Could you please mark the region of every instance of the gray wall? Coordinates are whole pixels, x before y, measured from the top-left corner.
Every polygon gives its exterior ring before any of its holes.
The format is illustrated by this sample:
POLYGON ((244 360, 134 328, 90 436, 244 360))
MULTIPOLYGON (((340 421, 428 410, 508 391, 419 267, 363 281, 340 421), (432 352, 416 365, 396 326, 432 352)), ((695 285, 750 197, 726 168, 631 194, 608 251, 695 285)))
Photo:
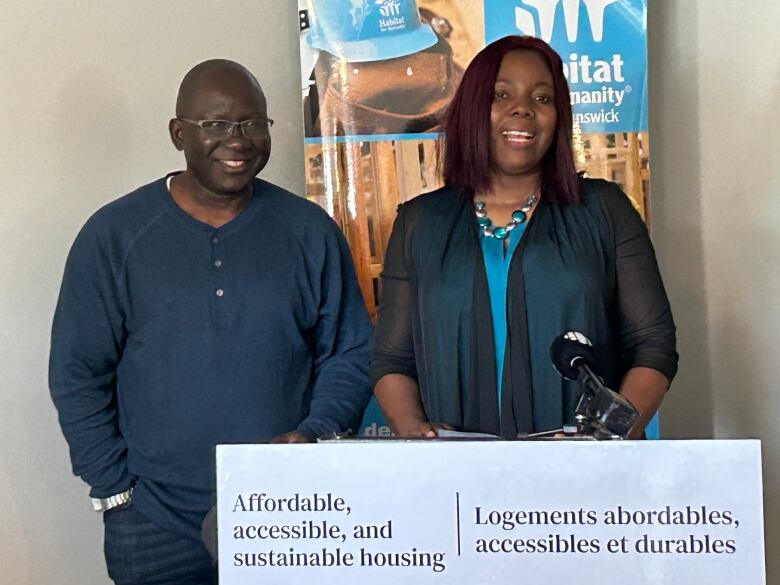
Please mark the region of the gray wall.
POLYGON ((667 1, 651 0, 649 13, 651 149, 654 238, 677 322, 681 368, 662 410, 662 433, 672 437, 762 438, 768 584, 780 584, 780 448, 780 398, 778 394, 780 310, 780 152, 777 140, 780 129, 780 4, 774 0, 733 1, 729 0, 667 1))
MULTIPOLYGON (((300 193, 303 186, 295 4, 293 0, 173 1, 0 0, 0 202, 0 232, 8 244, 0 259, 0 493, 4 520, 0 524, 0 582, 18 585, 62 584, 95 585, 107 583, 102 561, 100 519, 89 511, 86 487, 70 474, 66 447, 48 397, 46 367, 50 321, 67 248, 86 217, 100 205, 168 171, 181 168, 180 156, 169 143, 166 132, 179 78, 195 62, 217 56, 236 59, 257 73, 267 92, 271 116, 275 118, 273 157, 264 176, 300 193)), ((780 407, 772 395, 777 359, 775 340, 780 318, 774 299, 780 296, 780 280, 770 261, 778 256, 780 237, 780 163, 776 139, 780 109, 780 39, 772 25, 780 21, 780 5, 773 0, 687 0, 678 2, 650 0, 651 118, 654 236, 678 324, 683 367, 663 410, 663 431, 673 436, 758 437, 764 439, 767 552, 780 548, 780 431, 773 421, 780 418, 780 407)), ((780 582, 780 563, 769 552, 770 583, 780 582)))

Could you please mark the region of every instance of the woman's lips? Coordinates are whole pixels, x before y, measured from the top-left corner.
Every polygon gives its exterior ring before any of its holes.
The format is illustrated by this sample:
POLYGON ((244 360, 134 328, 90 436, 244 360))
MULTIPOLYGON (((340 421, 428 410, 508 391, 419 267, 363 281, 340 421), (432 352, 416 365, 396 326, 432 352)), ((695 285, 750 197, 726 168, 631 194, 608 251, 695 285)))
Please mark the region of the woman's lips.
POLYGON ((525 144, 531 142, 535 138, 535 134, 531 132, 527 131, 519 130, 505 130, 500 133, 503 135, 507 142, 514 144, 525 144))

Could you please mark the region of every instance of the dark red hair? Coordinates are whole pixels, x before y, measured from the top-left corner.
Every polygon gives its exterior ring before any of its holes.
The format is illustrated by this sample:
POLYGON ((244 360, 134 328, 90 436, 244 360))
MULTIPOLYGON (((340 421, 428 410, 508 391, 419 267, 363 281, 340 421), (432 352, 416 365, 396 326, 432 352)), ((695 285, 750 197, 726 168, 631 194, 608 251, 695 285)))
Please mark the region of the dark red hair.
POLYGON ((542 189, 554 191, 559 204, 577 203, 581 200, 579 182, 576 171, 571 143, 572 139, 572 114, 569 90, 560 56, 546 43, 538 38, 527 36, 508 36, 489 44, 476 55, 466 70, 449 108, 445 124, 445 147, 443 167, 444 183, 457 185, 467 195, 489 190, 491 168, 490 155, 490 116, 494 93, 494 85, 502 61, 506 53, 515 50, 531 50, 537 52, 544 60, 552 74, 557 123, 554 139, 542 162, 542 189))

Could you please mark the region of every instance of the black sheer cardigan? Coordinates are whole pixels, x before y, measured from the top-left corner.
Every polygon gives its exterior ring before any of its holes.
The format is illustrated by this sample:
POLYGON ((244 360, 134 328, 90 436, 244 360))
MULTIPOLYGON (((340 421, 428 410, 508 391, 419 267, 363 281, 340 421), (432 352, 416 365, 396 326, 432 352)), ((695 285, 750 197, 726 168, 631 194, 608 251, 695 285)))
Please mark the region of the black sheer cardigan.
POLYGON ((385 374, 400 373, 417 380, 426 419, 467 431, 478 431, 513 437, 520 433, 554 429, 573 419, 576 385, 561 378, 550 363, 549 348, 554 338, 566 331, 581 331, 593 341, 598 371, 610 387, 617 390, 627 369, 640 366, 655 368, 671 380, 676 373, 675 326, 646 227, 624 193, 612 182, 582 179, 583 203, 559 206, 550 192, 544 194, 511 261, 507 294, 507 344, 502 383, 502 405, 498 408, 492 326, 486 275, 471 202, 450 186, 401 204, 386 253, 370 375, 373 386, 385 374))

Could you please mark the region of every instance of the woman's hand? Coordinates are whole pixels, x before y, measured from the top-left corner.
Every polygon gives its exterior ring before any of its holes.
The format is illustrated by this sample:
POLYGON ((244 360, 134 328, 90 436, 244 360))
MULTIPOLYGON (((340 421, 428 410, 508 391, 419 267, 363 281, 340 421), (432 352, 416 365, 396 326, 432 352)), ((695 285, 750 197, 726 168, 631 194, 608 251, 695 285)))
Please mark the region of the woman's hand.
POLYGON ((444 423, 432 422, 427 421, 420 399, 417 382, 410 377, 400 374, 389 374, 382 377, 375 386, 374 393, 381 411, 394 434, 400 437, 436 437, 440 429, 452 430, 452 427, 444 423))
POLYGON ((434 438, 438 436, 438 431, 442 429, 449 430, 454 430, 449 424, 425 421, 419 421, 417 422, 411 422, 407 425, 399 425, 397 429, 393 429, 394 433, 400 437, 421 437, 434 438))

